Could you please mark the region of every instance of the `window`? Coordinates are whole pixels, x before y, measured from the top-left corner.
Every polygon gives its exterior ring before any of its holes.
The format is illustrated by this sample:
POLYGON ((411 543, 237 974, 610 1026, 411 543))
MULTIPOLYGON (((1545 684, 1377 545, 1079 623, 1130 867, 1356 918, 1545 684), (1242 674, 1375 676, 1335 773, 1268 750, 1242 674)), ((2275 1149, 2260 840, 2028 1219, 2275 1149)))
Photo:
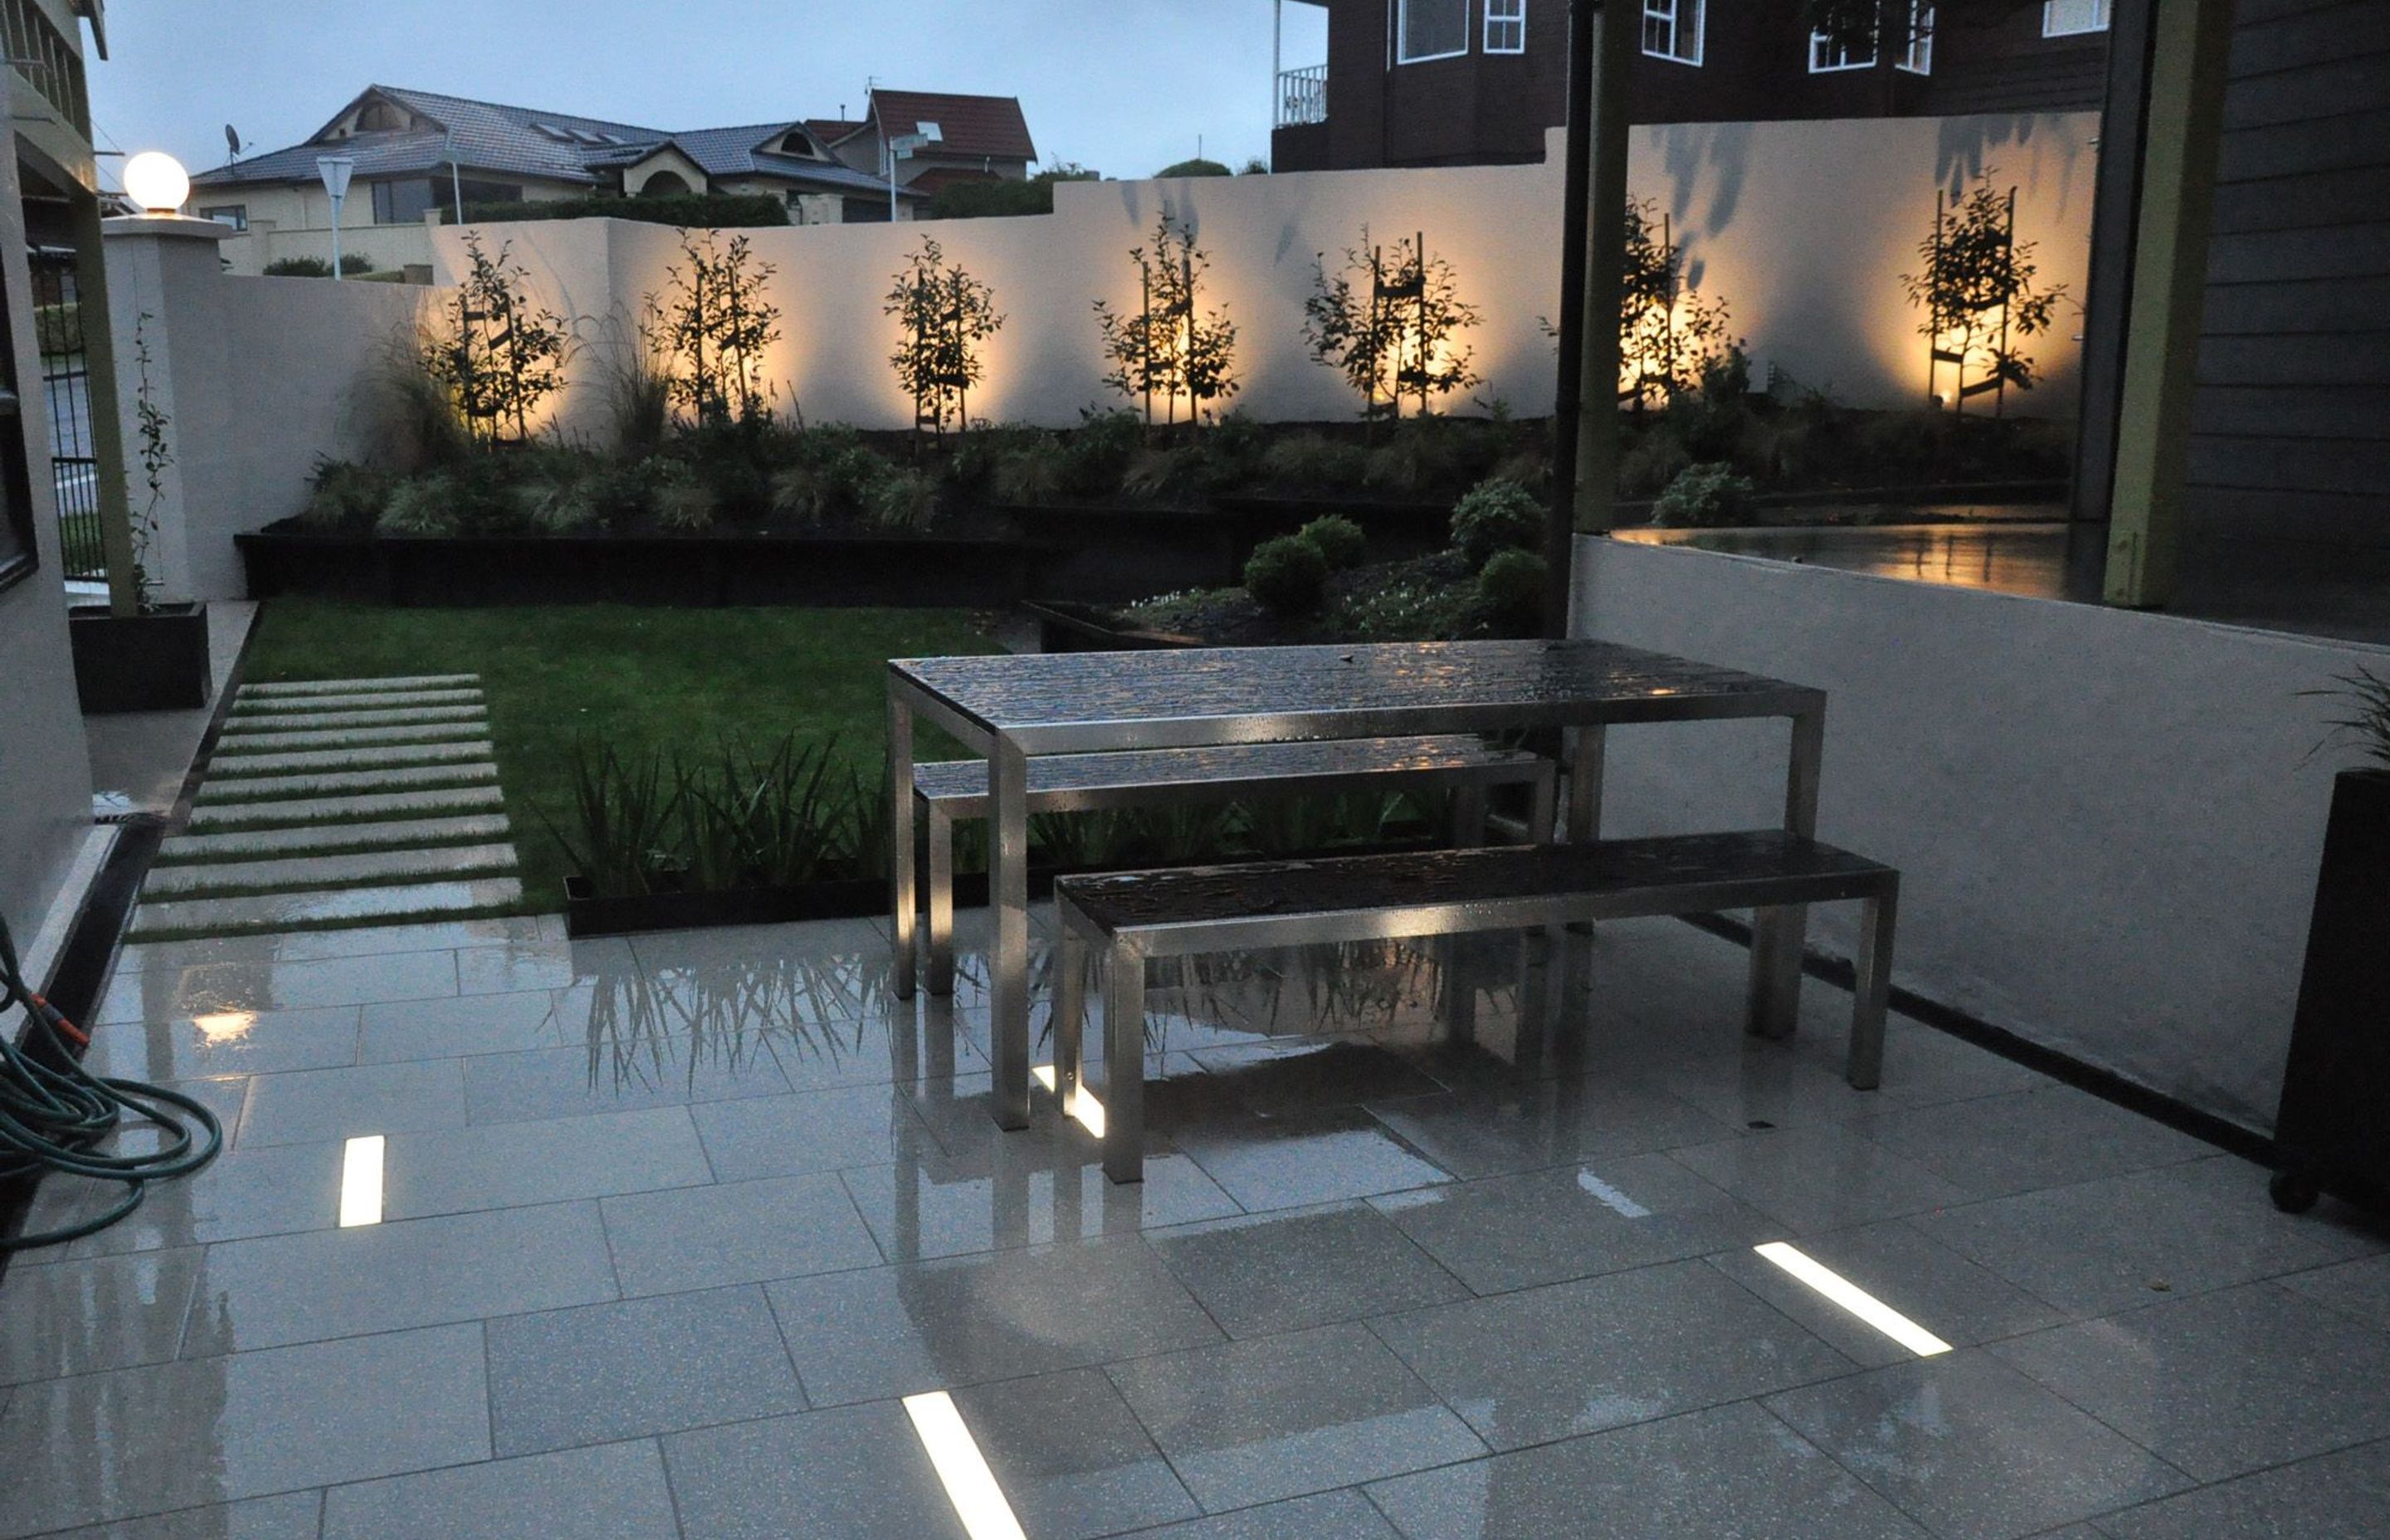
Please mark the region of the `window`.
POLYGON ((1857 39, 1838 40, 1828 33, 1814 32, 1810 34, 1809 71, 1814 73, 1873 68, 1877 61, 1877 52, 1871 41, 1857 39))
POLYGON ((411 118, 405 110, 387 101, 376 101, 367 104, 359 111, 355 123, 355 133, 389 132, 404 130, 411 126, 411 118))
POLYGON ((2044 0, 2041 35, 2048 37, 2068 36, 2106 31, 2110 28, 2111 0, 2044 0))
POLYGON ((199 211, 199 217, 225 225, 236 230, 246 231, 249 225, 246 204, 203 206, 199 211))
POLYGON ((1647 56, 1699 66, 1703 61, 1705 0, 1644 0, 1641 50, 1647 56))
POLYGON ((1395 0, 1395 63, 1407 64, 1467 54, 1468 48, 1470 0, 1395 0))
POLYGON ((1931 74, 1934 24, 1934 7, 1931 5, 1919 5, 1913 0, 1908 10, 1906 35, 1895 59, 1896 68, 1919 74, 1931 74))
POLYGON ((384 225, 420 223, 429 210, 445 201, 429 178, 373 182, 372 188, 374 224, 384 225))
POLYGON ((1487 54, 1523 54, 1526 47, 1525 0, 1485 0, 1484 50, 1487 54))

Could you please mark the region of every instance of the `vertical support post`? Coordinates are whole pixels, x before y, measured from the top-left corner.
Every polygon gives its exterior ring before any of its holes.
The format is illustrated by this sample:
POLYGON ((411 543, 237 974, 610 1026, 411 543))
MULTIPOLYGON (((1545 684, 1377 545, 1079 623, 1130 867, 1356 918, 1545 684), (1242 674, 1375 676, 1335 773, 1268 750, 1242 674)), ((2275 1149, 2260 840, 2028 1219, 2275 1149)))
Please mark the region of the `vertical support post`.
POLYGON ((925 808, 927 939, 926 986, 931 995, 951 997, 955 982, 954 938, 954 819, 946 810, 933 803, 925 808))
POLYGON ((120 405, 122 402, 105 266, 101 214, 96 197, 77 190, 71 199, 76 288, 84 339, 90 436, 102 547, 107 567, 110 613, 122 618, 136 614, 140 604, 132 522, 128 464, 120 405))
POLYGON ((1591 0, 1571 0, 1570 109, 1564 187, 1561 356, 1554 420, 1554 490, 1542 549, 1546 560, 1545 634, 1557 638, 1568 635, 1575 532, 1606 533, 1613 523, 1619 448, 1616 394, 1620 363, 1619 332, 1627 175, 1626 85, 1641 19, 1614 0, 1604 7, 1591 0))
POLYGON ((1565 838, 1567 843, 1581 844, 1600 840, 1606 751, 1606 725, 1598 724, 1570 728, 1567 734, 1569 781, 1565 838))
POLYGON ((1105 968, 1105 1023, 1106 1042, 1103 1161, 1107 1176, 1114 1183, 1142 1182, 1144 1142, 1144 1037, 1145 956, 1133 942, 1119 940, 1110 948, 1105 968))
MULTIPOLYGON (((1753 1034, 1780 1040, 1792 1037, 1797 1030, 1798 1006, 1806 929, 1806 905, 1789 905, 1760 910, 1755 916, 1751 960, 1749 1029, 1753 1034)), ((1804 837, 1815 837, 1824 742, 1823 702, 1792 719, 1791 727, 1784 828, 1804 837)))
POLYGON ((2166 0, 2155 9, 2141 196, 2136 236, 2105 587, 2108 603, 2152 609, 2169 603, 2178 580, 2191 413, 2233 9, 2231 0, 2166 0))
POLYGON ((1026 757, 1012 738, 1000 733, 994 738, 989 755, 990 804, 989 809, 990 905, 993 932, 990 958, 990 1011, 996 1122, 1006 1130, 1020 1130, 1029 1126, 1029 1078, 1026 757))
POLYGON ((1882 896, 1865 901, 1856 965, 1854 1011, 1845 1082, 1856 1090, 1875 1090, 1881 1086, 1897 898, 1896 876, 1882 896))
POLYGON ((889 876, 891 898, 892 990, 898 1000, 912 1000, 916 986, 915 930, 917 920, 915 862, 912 713, 892 669, 888 681, 887 734, 889 833, 889 876))
POLYGON ((1065 1118, 1075 1110, 1084 1078, 1085 969, 1090 953, 1061 903, 1056 905, 1057 950, 1052 1021, 1057 1098, 1065 1118))

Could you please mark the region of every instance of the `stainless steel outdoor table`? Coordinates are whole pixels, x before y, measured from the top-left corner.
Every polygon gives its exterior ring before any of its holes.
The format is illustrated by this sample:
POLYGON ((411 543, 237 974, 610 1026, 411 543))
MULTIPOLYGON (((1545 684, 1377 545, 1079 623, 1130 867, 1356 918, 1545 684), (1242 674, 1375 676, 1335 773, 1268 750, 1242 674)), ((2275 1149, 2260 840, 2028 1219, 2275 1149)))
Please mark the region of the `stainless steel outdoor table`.
MULTIPOLYGON (((917 987, 912 730, 918 714, 990 762, 990 892, 994 927, 989 984, 996 1121, 1008 1130, 1028 1126, 1030 1102, 1026 785, 1028 758, 1040 755, 1284 740, 1561 728, 1571 776, 1563 826, 1571 841, 1599 838, 1604 737, 1611 725, 1782 717, 1792 723, 1783 827, 1805 837, 1815 833, 1826 699, 1821 690, 1599 641, 1489 641, 964 657, 890 661, 888 707, 893 990, 909 999, 917 987)), ((1797 995, 1806 911, 1788 907, 1762 923, 1753 949, 1753 1030, 1767 1036, 1790 1034, 1797 995)))

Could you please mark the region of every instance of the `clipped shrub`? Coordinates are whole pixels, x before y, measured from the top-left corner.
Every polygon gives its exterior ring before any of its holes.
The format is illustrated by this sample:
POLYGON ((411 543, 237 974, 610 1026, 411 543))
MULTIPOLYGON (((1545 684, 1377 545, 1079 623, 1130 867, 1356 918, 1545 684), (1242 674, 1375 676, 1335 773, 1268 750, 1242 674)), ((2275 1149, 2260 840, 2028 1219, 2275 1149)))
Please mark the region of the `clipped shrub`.
POLYGON ((872 529, 889 533, 916 532, 928 528, 936 519, 938 485, 935 479, 926 471, 909 468, 887 467, 863 490, 860 510, 866 523, 872 529))
POLYGON ((1270 481, 1305 489, 1356 487, 1362 483, 1369 457, 1360 446, 1330 439, 1315 430, 1290 435, 1269 445, 1260 457, 1260 470, 1270 481))
POLYGON ((1330 568, 1318 547, 1298 534, 1278 537, 1259 545, 1249 558, 1243 573, 1247 590, 1261 607, 1282 617, 1304 614, 1316 610, 1324 597, 1330 568))
POLYGON ((1514 548, 1496 552, 1479 574, 1476 591, 1477 607, 1491 629, 1500 635, 1531 636, 1540 629, 1543 616, 1544 589, 1548 572, 1547 563, 1538 553, 1514 548))
POLYGON ((1750 480, 1735 471, 1730 465, 1712 462, 1693 465, 1678 475, 1654 503, 1651 521, 1664 527, 1721 527, 1748 521, 1755 489, 1750 480))
MULTIPOLYGON (((691 194, 675 197, 635 197, 607 196, 568 199, 469 202, 464 207, 465 225, 605 217, 687 228, 779 227, 790 223, 786 202, 767 194, 731 195, 691 194)), ((443 200, 442 223, 456 224, 455 211, 443 200)))
MULTIPOLYGON (((311 256, 295 256, 277 259, 263 267, 263 276, 329 278, 334 275, 329 261, 311 256)), ((344 253, 340 260, 340 273, 352 276, 374 272, 374 263, 360 253, 344 253)))
POLYGON ((713 527, 718 507, 713 491, 689 467, 674 460, 659 459, 648 462, 652 469, 651 510, 659 528, 675 533, 700 533, 713 527))
POLYGON ((434 474, 403 481, 392 489, 379 512, 376 527, 381 534, 405 536, 444 536, 457 534, 460 525, 457 508, 457 488, 446 474, 434 474))
POLYGON ((1482 569, 1497 552, 1509 549, 1534 550, 1541 545, 1547 511, 1531 494, 1514 482, 1491 479, 1471 489, 1455 505, 1450 522, 1453 547, 1462 555, 1472 571, 1482 569))
POLYGON ((1108 495, 1119 490, 1132 460, 1143 446, 1143 426, 1137 415, 1125 409, 1086 413, 1082 426, 1071 435, 1063 450, 1061 471, 1062 490, 1073 495, 1091 497, 1108 495))
POLYGON ((1350 518, 1329 514, 1310 521, 1299 532, 1301 538, 1308 541, 1318 549, 1331 571, 1346 571, 1360 566, 1367 554, 1367 536, 1361 526, 1350 518))
POLYGON ((392 490, 392 478, 384 472, 350 462, 325 457, 318 459, 311 480, 311 497, 299 517, 303 525, 319 531, 365 530, 374 528, 392 490))
POLYGON ((1664 421, 1647 429, 1621 456, 1618 473, 1618 491, 1626 497, 1654 497, 1692 463, 1692 457, 1667 422, 1664 421))

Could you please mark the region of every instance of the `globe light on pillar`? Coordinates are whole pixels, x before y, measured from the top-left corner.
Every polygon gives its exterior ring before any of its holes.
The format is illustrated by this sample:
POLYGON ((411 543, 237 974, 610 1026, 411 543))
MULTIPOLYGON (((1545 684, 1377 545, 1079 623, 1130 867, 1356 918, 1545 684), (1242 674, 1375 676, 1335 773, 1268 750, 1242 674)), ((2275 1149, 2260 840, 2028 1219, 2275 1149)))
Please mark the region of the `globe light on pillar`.
POLYGON ((184 167, 173 156, 158 151, 147 151, 134 156, 126 162, 122 175, 124 194, 147 213, 171 215, 177 212, 189 196, 189 178, 184 167))

